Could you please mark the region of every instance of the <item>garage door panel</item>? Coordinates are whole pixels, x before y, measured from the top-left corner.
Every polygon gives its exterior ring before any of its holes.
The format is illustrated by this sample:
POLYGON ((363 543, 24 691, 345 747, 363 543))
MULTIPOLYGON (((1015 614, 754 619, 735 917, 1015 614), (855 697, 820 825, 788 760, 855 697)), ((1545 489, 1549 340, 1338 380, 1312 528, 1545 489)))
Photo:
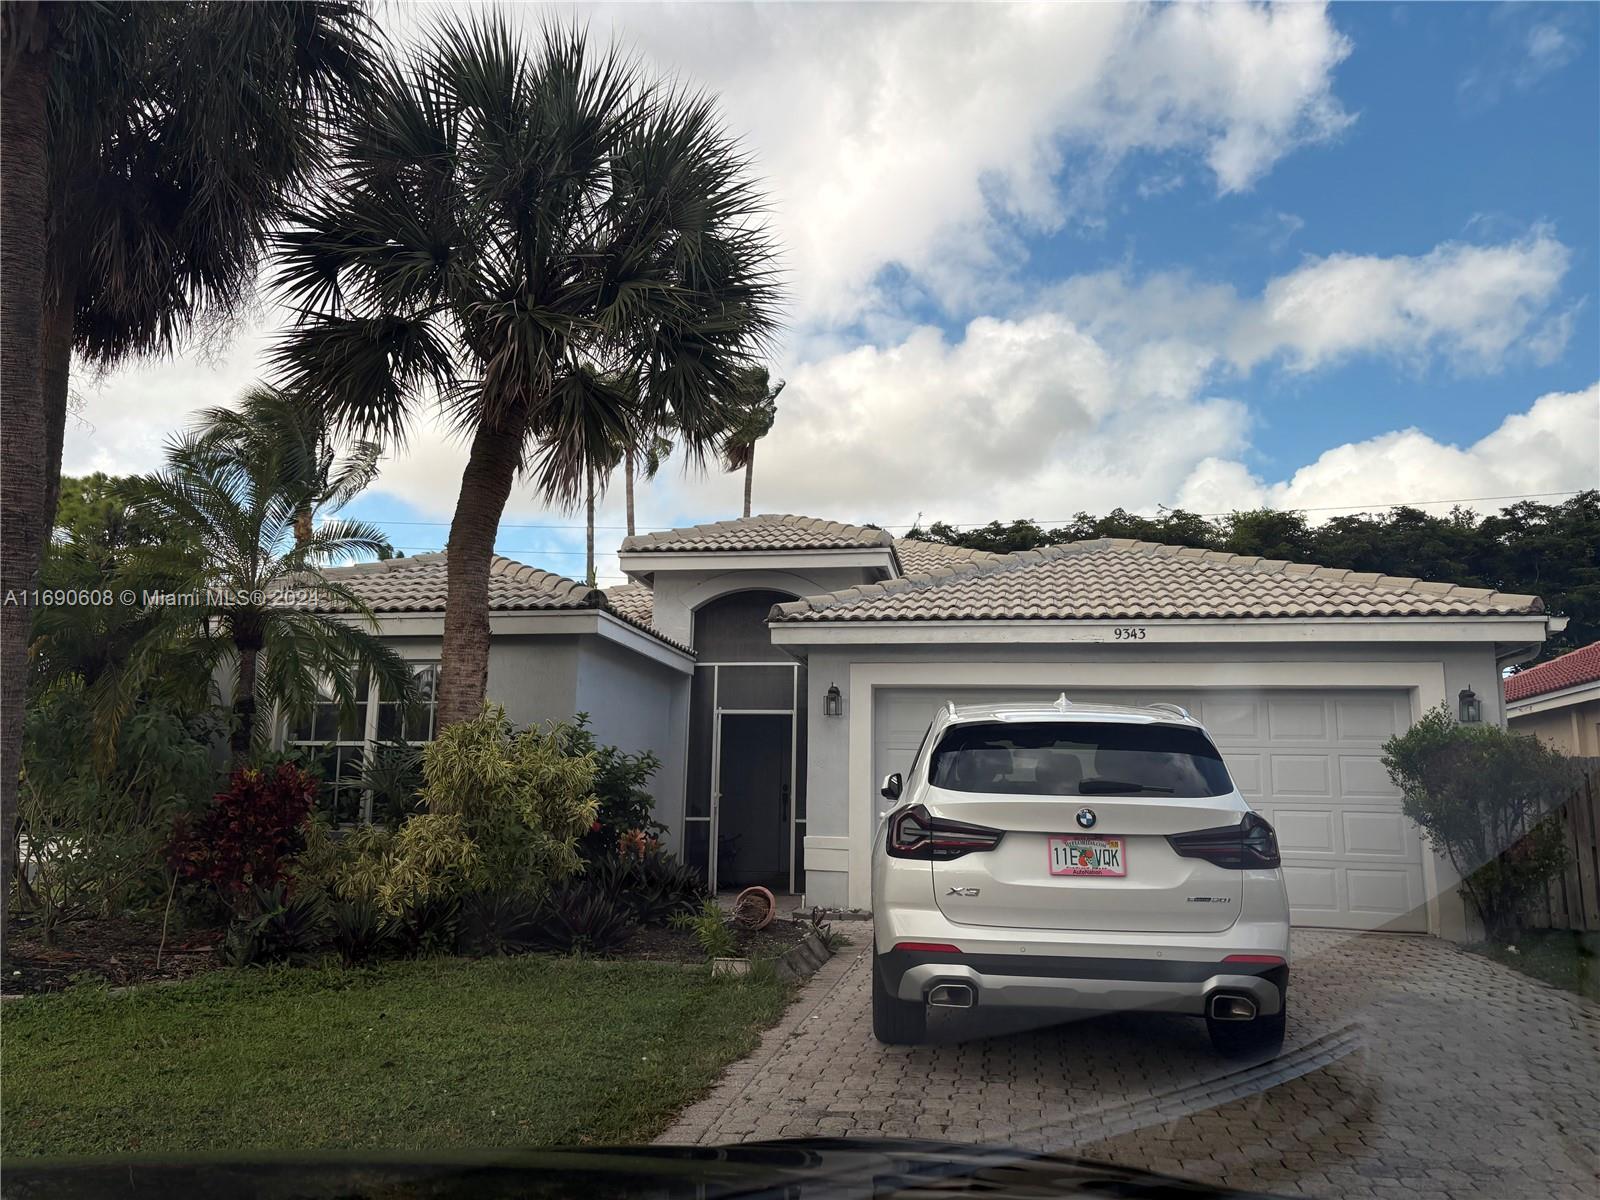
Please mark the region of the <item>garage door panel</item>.
POLYGON ((1339 755, 1338 762, 1340 790, 1347 799, 1361 797, 1387 800, 1398 802, 1401 796, 1379 758, 1375 756, 1339 755))
POLYGON ((966 704, 1055 699, 1063 689, 1076 702, 1146 703, 1161 700, 1182 705, 1204 722, 1219 746, 1239 790, 1278 830, 1293 918, 1297 924, 1359 929, 1425 929, 1421 839, 1400 810, 1400 797, 1381 765, 1381 743, 1410 724, 1409 696, 1401 690, 1103 689, 1075 689, 1066 677, 1057 687, 1006 689, 885 689, 875 703, 874 777, 907 769, 929 723, 945 701, 966 704))
POLYGON ((1283 855, 1315 854, 1334 855, 1340 850, 1335 839, 1336 826, 1332 813, 1325 810, 1308 810, 1276 806, 1265 816, 1277 832, 1280 850, 1283 855))
POLYGON ((1298 755, 1274 754, 1271 758, 1272 791, 1278 796, 1305 796, 1330 797, 1332 793, 1332 775, 1328 755, 1298 755))

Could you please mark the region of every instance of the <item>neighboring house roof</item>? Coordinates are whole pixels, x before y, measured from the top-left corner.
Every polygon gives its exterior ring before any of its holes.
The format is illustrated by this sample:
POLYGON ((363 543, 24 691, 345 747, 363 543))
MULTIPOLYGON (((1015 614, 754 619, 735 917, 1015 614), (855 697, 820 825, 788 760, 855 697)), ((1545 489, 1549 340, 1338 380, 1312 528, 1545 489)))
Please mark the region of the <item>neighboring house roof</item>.
MULTIPOLYGON (((607 592, 496 554, 490 562, 489 609, 498 612, 550 611, 600 609, 680 650, 688 649, 653 628, 648 617, 637 617, 637 604, 619 606, 610 602, 607 592)), ((326 569, 321 574, 351 590, 375 613, 413 613, 444 612, 447 589, 447 553, 439 552, 326 569)), ((352 612, 351 606, 327 598, 300 606, 317 612, 352 612)))
POLYGON ((1504 687, 1505 700, 1511 702, 1600 681, 1600 641, 1516 673, 1505 680, 1504 687))
POLYGON ((895 552, 906 576, 912 576, 927 573, 944 567, 976 562, 993 562, 1005 556, 999 554, 917 539, 905 538, 895 538, 894 543, 895 552))
POLYGON ((612 587, 605 591, 609 608, 618 615, 647 627, 653 623, 653 592, 651 588, 642 585, 629 583, 612 587))
POLYGON ((789 514, 761 514, 750 517, 629 536, 621 544, 620 553, 639 552, 789 551, 890 548, 895 540, 883 529, 789 514))
POLYGON ((1512 615, 1543 612, 1542 602, 1535 596, 1503 594, 1487 590, 1122 539, 1100 539, 1053 546, 940 568, 914 576, 856 587, 775 606, 772 620, 785 621, 1113 620, 1512 615))

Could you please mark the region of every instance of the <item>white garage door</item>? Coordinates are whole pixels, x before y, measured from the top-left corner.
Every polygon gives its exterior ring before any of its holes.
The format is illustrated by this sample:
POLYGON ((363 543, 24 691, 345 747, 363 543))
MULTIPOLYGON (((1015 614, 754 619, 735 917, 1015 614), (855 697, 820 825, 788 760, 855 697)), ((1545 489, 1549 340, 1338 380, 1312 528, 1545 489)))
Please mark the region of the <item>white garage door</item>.
MULTIPOLYGON (((1356 691, 1323 689, 1119 691, 1067 689, 1072 699, 1138 703, 1162 700, 1183 704, 1213 735, 1241 792, 1277 829, 1295 924, 1357 929, 1426 930, 1421 844, 1415 826, 1401 815, 1400 797, 1380 763, 1382 742, 1409 725, 1408 694, 1399 690, 1356 691)), ((874 778, 907 768, 937 708, 950 699, 961 705, 1021 699, 1054 699, 1061 689, 881 689, 875 706, 874 778)))

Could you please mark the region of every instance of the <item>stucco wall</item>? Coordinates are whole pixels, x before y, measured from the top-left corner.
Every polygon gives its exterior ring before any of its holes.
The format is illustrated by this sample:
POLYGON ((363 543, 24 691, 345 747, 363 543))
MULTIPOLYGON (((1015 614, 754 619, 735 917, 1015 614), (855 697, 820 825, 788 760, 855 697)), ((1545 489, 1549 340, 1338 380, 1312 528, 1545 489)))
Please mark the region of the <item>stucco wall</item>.
POLYGON ((1524 715, 1511 714, 1508 718, 1508 727, 1519 734, 1533 735, 1565 754, 1576 756, 1600 756, 1600 700, 1524 715))
POLYGON ((634 753, 650 750, 662 760, 651 786, 655 801, 655 819, 669 828, 664 838, 669 844, 681 826, 688 731, 689 675, 659 664, 599 637, 583 638, 576 661, 575 711, 587 712, 597 741, 634 753))
POLYGON ((503 705, 509 718, 519 726, 571 718, 577 709, 579 637, 575 635, 543 636, 496 634, 491 641, 487 694, 490 701, 503 705))
MULTIPOLYGON (((808 656, 808 707, 812 715, 807 758, 809 837, 840 840, 821 842, 814 854, 808 841, 806 903, 843 907, 849 902, 849 874, 836 850, 850 835, 850 715, 857 703, 870 704, 870 698, 851 695, 851 664, 910 662, 1009 664, 1038 663, 1146 663, 1219 664, 1309 662, 1366 663, 1370 662, 1437 663, 1442 670, 1445 696, 1452 705, 1460 690, 1470 686, 1482 700, 1484 721, 1503 721, 1493 648, 1490 644, 1426 645, 1408 643, 1348 645, 1322 643, 1302 646, 1198 645, 1131 646, 1096 644, 1059 645, 867 646, 812 649, 808 656), (822 716, 823 698, 830 683, 837 683, 843 695, 844 716, 831 719, 822 716), (816 866, 831 861, 838 869, 816 866)), ((1457 879, 1446 862, 1435 861, 1442 935, 1459 939, 1471 932, 1456 892, 1457 879)), ((876 811, 882 807, 875 792, 857 801, 872 808, 867 827, 876 829, 876 811)), ((1065 673, 1061 685, 1071 694, 1071 676, 1065 673)), ((1316 686, 1317 680, 1309 676, 1297 686, 1316 686)))
POLYGON ((730 569, 713 571, 687 570, 660 570, 655 573, 653 587, 653 625, 666 636, 687 645, 692 645, 694 612, 700 606, 721 595, 736 591, 758 589, 780 591, 796 596, 815 595, 854 586, 873 576, 862 567, 820 567, 801 570, 730 569))

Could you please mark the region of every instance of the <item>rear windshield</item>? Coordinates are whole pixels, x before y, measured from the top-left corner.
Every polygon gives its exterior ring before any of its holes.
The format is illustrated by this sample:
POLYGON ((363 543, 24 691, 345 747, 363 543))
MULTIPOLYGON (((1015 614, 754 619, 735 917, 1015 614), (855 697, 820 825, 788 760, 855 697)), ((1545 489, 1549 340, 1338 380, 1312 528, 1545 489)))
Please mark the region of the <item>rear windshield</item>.
POLYGON ((1134 795, 1200 797, 1221 795, 1231 791, 1231 783, 1219 753, 1202 731, 1185 725, 1049 722, 1033 724, 996 723, 960 725, 948 730, 939 743, 930 762, 930 782, 937 788, 966 792, 1057 796, 1134 795))

